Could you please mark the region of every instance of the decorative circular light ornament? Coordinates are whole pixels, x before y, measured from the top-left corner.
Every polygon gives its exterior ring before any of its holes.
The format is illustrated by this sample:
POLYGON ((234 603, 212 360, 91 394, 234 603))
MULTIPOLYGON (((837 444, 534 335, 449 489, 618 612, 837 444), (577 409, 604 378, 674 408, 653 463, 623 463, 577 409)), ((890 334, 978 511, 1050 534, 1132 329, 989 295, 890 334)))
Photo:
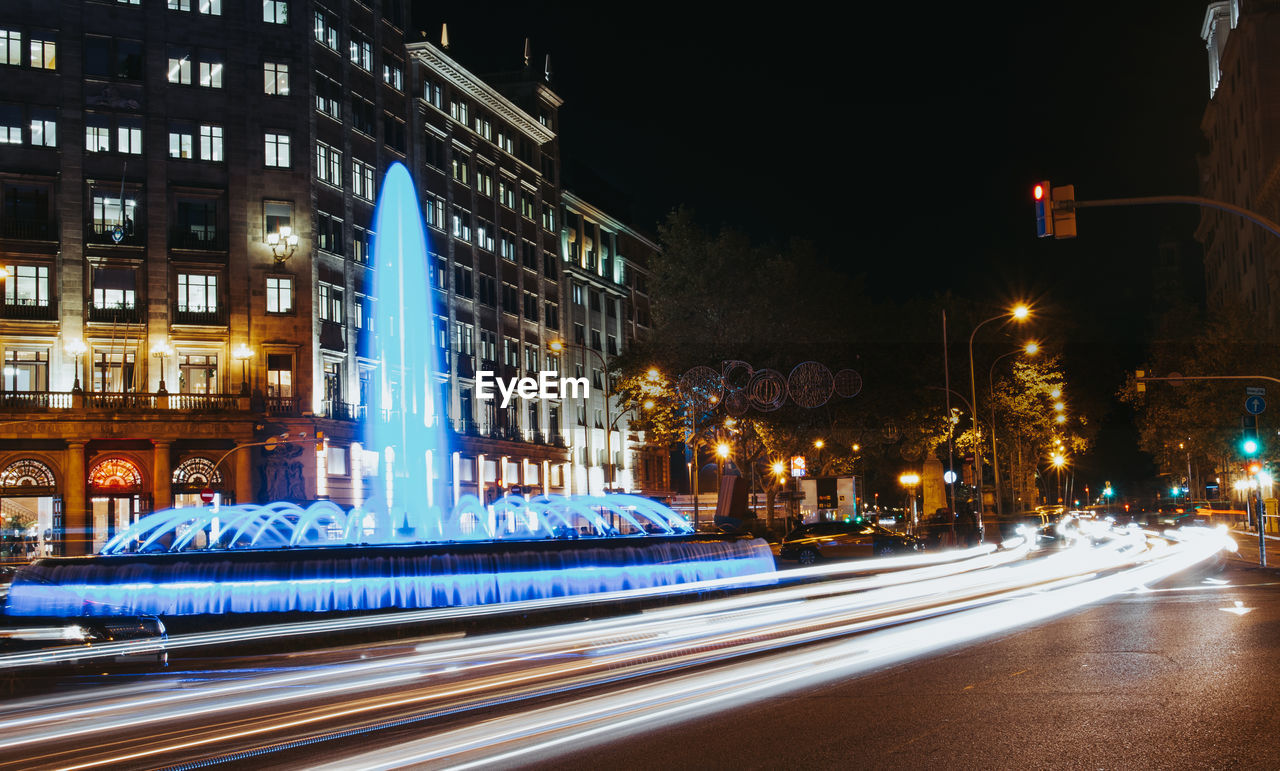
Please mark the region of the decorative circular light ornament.
POLYGON ((698 410, 705 410, 715 406, 719 403, 722 393, 722 383, 720 375, 712 368, 705 366, 696 366, 684 373, 681 377, 677 385, 679 392, 692 403, 694 408, 698 410))
POLYGON ((823 364, 811 360, 795 366, 788 379, 788 392, 792 401, 802 408, 811 409, 819 407, 827 403, 833 391, 834 379, 830 370, 823 364))
POLYGON ((749 398, 744 390, 739 389, 737 390, 728 390, 724 398, 725 409, 727 413, 735 417, 740 417, 748 411, 751 405, 749 398))
POLYGON ((722 382, 724 390, 728 393, 744 391, 749 385, 754 373, 754 369, 748 362, 737 360, 730 360, 722 363, 722 382))
POLYGON ((863 383, 861 375, 857 371, 850 369, 842 369, 834 375, 834 390, 836 394, 843 398, 851 398, 858 395, 862 389, 863 383))
POLYGON ((763 369, 757 371, 752 378, 747 390, 748 397, 752 406, 762 412, 770 412, 779 409, 786 401, 788 384, 782 374, 773 369, 763 369))

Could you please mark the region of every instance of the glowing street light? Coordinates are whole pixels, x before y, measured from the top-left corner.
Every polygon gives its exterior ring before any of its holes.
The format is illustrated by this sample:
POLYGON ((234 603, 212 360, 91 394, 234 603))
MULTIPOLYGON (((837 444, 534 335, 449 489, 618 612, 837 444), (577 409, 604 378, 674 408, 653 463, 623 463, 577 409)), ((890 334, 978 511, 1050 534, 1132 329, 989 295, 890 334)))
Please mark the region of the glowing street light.
POLYGON ((973 347, 976 334, 980 328, 991 322, 1008 319, 1023 321, 1029 318, 1031 314, 1029 306, 1020 302, 1007 313, 991 317, 980 322, 974 327, 969 339, 969 357, 972 405, 975 412, 973 416, 973 427, 977 440, 975 448, 974 459, 977 500, 977 524, 980 532, 982 527, 983 496, 981 428, 976 415, 977 404, 975 371, 973 347))
POLYGON ((80 376, 80 357, 87 351, 87 347, 82 339, 69 341, 64 344, 64 351, 72 355, 75 360, 75 372, 73 388, 73 393, 78 393, 82 391, 80 376))
POLYGON ((1065 411, 1065 404, 1060 401, 1054 404, 1054 410, 1057 412, 1061 412, 1065 411))
POLYGON ((162 341, 155 344, 151 350, 152 355, 160 359, 159 380, 158 394, 166 394, 167 392, 164 376, 165 372, 165 359, 174 353, 172 347, 166 342, 162 341))
POLYGON ((1064 414, 1060 414, 1056 416, 1055 421, 1057 424, 1062 425, 1066 423, 1067 419, 1064 414))
POLYGON ((731 449, 728 443, 721 442, 716 447, 716 455, 722 460, 727 459, 730 455, 731 449))
POLYGON ((253 357, 253 350, 243 343, 241 343, 233 350, 233 358, 240 361, 242 366, 242 376, 241 395, 249 395, 249 390, 247 383, 247 360, 253 357))
POLYGON ((911 519, 913 528, 918 525, 917 505, 915 491, 915 487, 920 484, 921 478, 919 474, 912 472, 908 472, 902 474, 899 478, 899 483, 908 489, 909 494, 911 501, 911 519))
POLYGON ((818 449, 822 449, 825 445, 824 440, 820 439, 814 440, 814 447, 818 449))

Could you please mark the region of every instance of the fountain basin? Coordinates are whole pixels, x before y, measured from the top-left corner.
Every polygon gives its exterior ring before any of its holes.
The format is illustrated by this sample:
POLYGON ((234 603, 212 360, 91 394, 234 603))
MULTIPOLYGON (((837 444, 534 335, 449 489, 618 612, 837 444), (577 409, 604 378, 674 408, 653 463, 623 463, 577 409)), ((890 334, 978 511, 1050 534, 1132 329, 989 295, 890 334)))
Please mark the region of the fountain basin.
POLYGON ((588 539, 427 543, 131 554, 39 559, 18 571, 8 594, 9 616, 173 616, 238 613, 325 612, 467 606, 671 585, 711 579, 753 576, 743 583, 768 583, 775 564, 765 541, 745 536, 691 535, 649 536, 588 539))

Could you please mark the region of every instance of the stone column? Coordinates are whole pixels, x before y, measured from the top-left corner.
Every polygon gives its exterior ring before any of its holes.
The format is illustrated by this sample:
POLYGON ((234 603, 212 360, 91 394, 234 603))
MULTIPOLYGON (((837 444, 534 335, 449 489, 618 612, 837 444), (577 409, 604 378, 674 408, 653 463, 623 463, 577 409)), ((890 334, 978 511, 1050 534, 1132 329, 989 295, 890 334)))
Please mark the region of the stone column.
POLYGON ((942 464, 937 458, 930 455, 923 464, 922 482, 923 488, 923 507, 922 516, 932 515, 939 508, 948 507, 947 487, 943 475, 944 471, 942 464))
POLYGON ((153 440, 153 510, 161 510, 173 507, 173 501, 171 485, 172 478, 171 457, 171 440, 153 440))
POLYGON ((64 466, 65 482, 64 486, 65 492, 63 503, 64 545, 63 553, 70 556, 88 554, 92 543, 92 524, 87 500, 85 452, 86 441, 69 441, 64 466))
POLYGON ((235 474, 234 487, 237 504, 241 504, 254 502, 253 483, 252 448, 237 449, 233 454, 235 474))

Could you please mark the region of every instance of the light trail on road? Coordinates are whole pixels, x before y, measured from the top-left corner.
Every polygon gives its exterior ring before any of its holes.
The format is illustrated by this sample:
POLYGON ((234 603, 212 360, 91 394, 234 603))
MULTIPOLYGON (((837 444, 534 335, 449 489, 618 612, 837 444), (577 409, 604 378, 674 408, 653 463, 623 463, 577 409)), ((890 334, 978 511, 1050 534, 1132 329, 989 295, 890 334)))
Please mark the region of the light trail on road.
POLYGON ((676 710, 707 709, 824 678, 839 677, 1046 618, 1174 574, 1224 549, 1228 539, 1219 531, 1188 532, 1169 540, 1130 530, 1091 534, 1098 544, 1081 539, 1074 547, 1031 559, 1025 542, 999 552, 976 551, 960 561, 921 563, 890 573, 847 577, 662 608, 628 616, 423 643, 411 651, 350 653, 351 659, 222 681, 190 681, 170 676, 153 678, 150 691, 128 688, 92 693, 93 702, 77 704, 58 699, 11 700, 0 714, 0 766, 82 768, 161 765, 186 760, 244 760, 329 738, 405 725, 473 711, 510 712, 523 700, 592 691, 591 695, 446 731, 387 750, 341 757, 333 767, 393 767, 407 764, 444 765, 481 759, 507 759, 604 736, 611 725, 619 730, 665 719, 676 710), (622 689, 596 695, 603 686, 622 689), (644 678, 643 685, 620 686, 644 678))

